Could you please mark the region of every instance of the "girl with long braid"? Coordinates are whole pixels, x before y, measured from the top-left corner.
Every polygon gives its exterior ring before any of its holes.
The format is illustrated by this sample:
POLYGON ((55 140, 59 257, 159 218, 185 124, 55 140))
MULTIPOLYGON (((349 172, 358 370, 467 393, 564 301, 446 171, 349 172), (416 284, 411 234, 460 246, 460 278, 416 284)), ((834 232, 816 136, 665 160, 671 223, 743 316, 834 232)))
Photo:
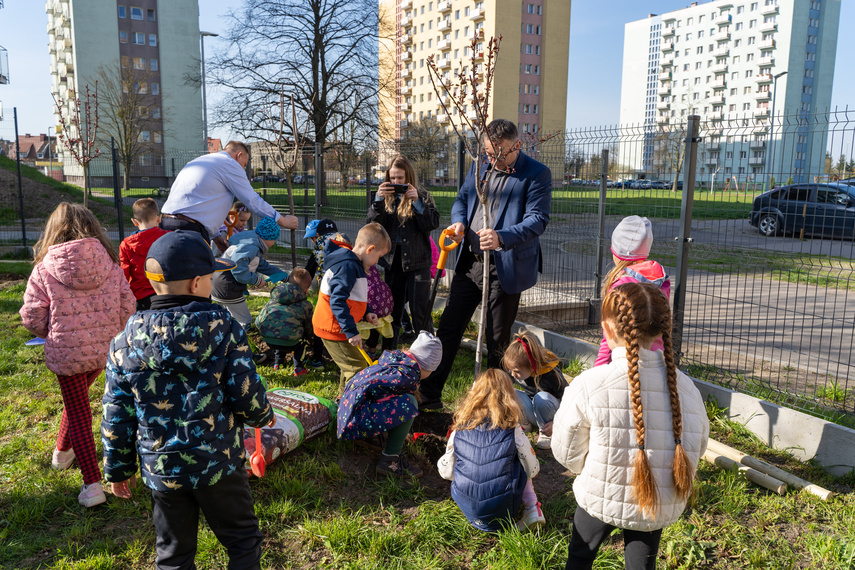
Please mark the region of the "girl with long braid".
POLYGON ((588 370, 576 377, 566 390, 553 424, 552 447, 555 458, 577 476, 573 488, 577 505, 566 569, 591 569, 601 543, 616 528, 623 529, 626 569, 654 569, 662 529, 678 520, 692 494, 694 475, 700 458, 706 448, 709 432, 709 423, 700 393, 688 377, 676 369, 671 346, 671 315, 667 298, 654 284, 628 283, 612 289, 603 300, 602 327, 611 351, 611 363, 588 370), (650 350, 659 336, 663 345, 662 350, 650 350))

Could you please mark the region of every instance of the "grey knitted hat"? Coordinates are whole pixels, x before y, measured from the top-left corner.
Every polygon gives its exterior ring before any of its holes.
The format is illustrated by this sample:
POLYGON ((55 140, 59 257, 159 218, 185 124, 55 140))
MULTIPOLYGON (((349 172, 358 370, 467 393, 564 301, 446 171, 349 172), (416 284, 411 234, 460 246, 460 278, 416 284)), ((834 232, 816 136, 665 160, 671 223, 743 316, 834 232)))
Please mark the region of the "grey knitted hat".
POLYGON ((614 230, 611 240, 611 252, 621 260, 642 260, 648 257, 651 249, 653 240, 652 225, 647 218, 634 215, 623 219, 614 230))
POLYGON ((441 362, 443 352, 441 341, 434 335, 426 331, 422 330, 415 341, 413 342, 408 351, 418 363, 422 370, 435 371, 441 362))

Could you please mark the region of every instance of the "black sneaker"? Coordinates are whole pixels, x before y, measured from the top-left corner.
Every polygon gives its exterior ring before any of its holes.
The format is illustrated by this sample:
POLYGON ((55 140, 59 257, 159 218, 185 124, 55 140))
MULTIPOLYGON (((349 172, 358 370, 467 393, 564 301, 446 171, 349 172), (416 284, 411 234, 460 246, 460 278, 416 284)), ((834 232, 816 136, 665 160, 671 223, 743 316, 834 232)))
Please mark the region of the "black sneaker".
POLYGON ((379 474, 389 475, 401 478, 406 477, 419 478, 423 476, 423 471, 416 465, 410 464, 402 454, 391 456, 385 454, 381 454, 380 460, 376 467, 376 473, 379 474))
POLYGON ((419 405, 419 411, 442 410, 444 407, 444 405, 440 398, 436 400, 426 400, 422 401, 419 405))

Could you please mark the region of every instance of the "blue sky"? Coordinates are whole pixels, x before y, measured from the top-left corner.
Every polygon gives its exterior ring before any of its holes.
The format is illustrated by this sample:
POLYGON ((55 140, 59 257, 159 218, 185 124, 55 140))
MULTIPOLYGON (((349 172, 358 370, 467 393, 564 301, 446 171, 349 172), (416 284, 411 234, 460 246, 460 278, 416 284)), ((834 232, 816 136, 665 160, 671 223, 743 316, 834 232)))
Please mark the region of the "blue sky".
MULTIPOLYGON (((577 127, 616 124, 619 119, 620 89, 624 23, 646 17, 651 12, 661 13, 688 6, 689 0, 572 0, 567 121, 568 126, 577 127)), ((46 28, 47 20, 42 0, 5 0, 5 8, 0 9, 0 44, 9 50, 11 84, 0 86, 0 100, 3 104, 4 119, 11 121, 13 107, 17 106, 20 133, 43 133, 53 124, 46 28)), ((846 73, 853 49, 845 34, 841 33, 838 48, 836 71, 832 96, 832 107, 849 105, 855 110, 855 74, 846 73)), ((233 0, 200 0, 203 10, 200 20, 200 29, 216 33, 225 31, 225 23, 222 17, 232 7, 239 4, 233 0)), ((855 1, 842 1, 841 16, 841 30, 850 30, 855 22, 855 1)), ((206 38, 206 53, 217 44, 219 38, 206 38)), ((10 123, 4 123, 0 128, 0 135, 7 136, 10 123)), ((209 98, 217 98, 216 88, 209 85, 209 98)), ((211 133, 225 138, 228 133, 211 133)))

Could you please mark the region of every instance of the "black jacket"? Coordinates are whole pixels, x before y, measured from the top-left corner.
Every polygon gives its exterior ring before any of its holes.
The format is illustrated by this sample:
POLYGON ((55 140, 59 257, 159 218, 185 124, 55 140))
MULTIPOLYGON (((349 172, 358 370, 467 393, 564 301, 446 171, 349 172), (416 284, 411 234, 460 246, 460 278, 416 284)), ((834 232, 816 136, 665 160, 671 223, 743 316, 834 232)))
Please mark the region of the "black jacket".
MULTIPOLYGON (((392 249, 386 258, 390 266, 394 260, 395 250, 395 234, 401 229, 400 243, 402 268, 405 272, 423 269, 431 266, 432 260, 430 241, 430 232, 439 227, 440 221, 439 213, 427 190, 419 189, 418 192, 425 210, 419 214, 414 206, 412 217, 401 225, 396 212, 391 214, 385 210, 385 200, 378 201, 374 199, 367 215, 367 222, 379 222, 387 231, 392 241, 392 249)), ((396 209, 400 199, 397 195, 395 203, 396 209)))

